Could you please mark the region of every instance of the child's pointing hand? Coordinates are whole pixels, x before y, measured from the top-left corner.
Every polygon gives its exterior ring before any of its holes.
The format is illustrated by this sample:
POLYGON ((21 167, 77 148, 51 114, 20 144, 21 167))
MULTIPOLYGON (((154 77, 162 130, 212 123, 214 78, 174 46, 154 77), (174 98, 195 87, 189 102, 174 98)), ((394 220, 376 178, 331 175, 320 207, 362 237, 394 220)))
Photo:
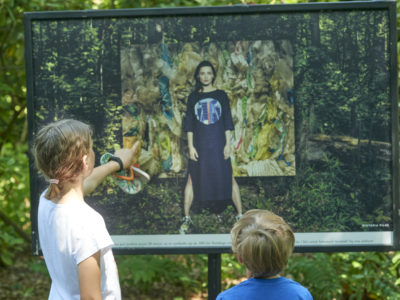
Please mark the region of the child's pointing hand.
POLYGON ((124 169, 125 169, 131 166, 133 163, 135 159, 135 156, 137 152, 140 142, 138 141, 136 141, 131 148, 126 148, 120 149, 115 151, 114 156, 119 157, 121 160, 123 164, 124 169))

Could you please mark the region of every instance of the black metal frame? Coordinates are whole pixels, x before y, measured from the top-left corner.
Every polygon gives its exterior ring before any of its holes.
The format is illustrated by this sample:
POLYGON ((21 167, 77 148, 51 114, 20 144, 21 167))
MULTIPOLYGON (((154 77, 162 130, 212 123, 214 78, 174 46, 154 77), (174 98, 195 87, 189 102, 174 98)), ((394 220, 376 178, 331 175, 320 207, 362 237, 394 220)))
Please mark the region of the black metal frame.
MULTIPOLYGON (((63 11, 45 12, 28 12, 24 14, 25 20, 25 38, 26 44, 25 48, 26 66, 28 110, 28 120, 29 128, 34 129, 34 91, 32 46, 31 23, 36 20, 94 19, 99 18, 116 18, 139 17, 209 15, 240 14, 271 13, 306 12, 320 12, 354 10, 388 10, 389 14, 390 28, 389 38, 390 42, 390 90, 392 102, 392 129, 393 181, 392 186, 394 203, 393 212, 394 229, 393 234, 394 246, 350 246, 296 247, 295 252, 323 252, 346 251, 385 251, 400 249, 400 241, 398 237, 400 232, 400 214, 399 191, 398 133, 397 56, 396 9, 396 1, 374 1, 370 2, 352 1, 350 2, 324 3, 294 4, 290 5, 241 5, 210 7, 198 7, 134 9, 106 10, 63 11)), ((146 248, 142 249, 114 249, 117 254, 174 254, 207 253, 211 255, 230 252, 228 248, 146 248)), ((31 212, 32 227, 33 253, 40 254, 37 232, 37 212, 33 208, 31 212)), ((31 182, 31 195, 40 195, 32 179, 35 175, 30 168, 31 182)), ((29 145, 31 148, 33 141, 33 136, 29 134, 29 145)), ((30 154, 30 164, 33 164, 33 159, 30 154)))

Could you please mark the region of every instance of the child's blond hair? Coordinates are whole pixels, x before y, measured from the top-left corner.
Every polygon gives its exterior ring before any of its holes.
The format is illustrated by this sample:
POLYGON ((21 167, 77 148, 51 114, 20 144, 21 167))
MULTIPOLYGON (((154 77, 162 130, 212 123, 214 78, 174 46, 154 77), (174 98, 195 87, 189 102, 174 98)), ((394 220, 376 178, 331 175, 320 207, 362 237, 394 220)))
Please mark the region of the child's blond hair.
POLYGON ((46 125, 37 132, 34 140, 33 153, 36 165, 43 174, 47 180, 53 179, 46 194, 46 198, 53 199, 58 196, 65 182, 72 181, 80 174, 83 169, 83 156, 88 154, 91 148, 91 139, 92 131, 89 125, 76 120, 66 119, 46 125))
POLYGON ((234 226, 231 231, 233 252, 237 254, 240 260, 246 267, 249 272, 251 277, 260 278, 264 278, 278 275, 286 266, 289 258, 293 251, 295 239, 294 234, 289 225, 282 218, 267 210, 254 209, 247 212, 242 217, 234 226))

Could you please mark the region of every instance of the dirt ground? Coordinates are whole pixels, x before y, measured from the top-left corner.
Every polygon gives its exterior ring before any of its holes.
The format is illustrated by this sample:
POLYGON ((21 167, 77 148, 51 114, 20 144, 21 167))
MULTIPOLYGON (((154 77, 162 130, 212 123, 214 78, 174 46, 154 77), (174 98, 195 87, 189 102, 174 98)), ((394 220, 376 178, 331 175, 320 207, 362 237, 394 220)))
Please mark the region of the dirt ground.
POLYGON ((51 282, 46 270, 44 263, 40 257, 34 257, 29 254, 20 254, 12 266, 4 267, 0 267, 0 300, 10 300, 19 299, 40 300, 47 299, 51 282))

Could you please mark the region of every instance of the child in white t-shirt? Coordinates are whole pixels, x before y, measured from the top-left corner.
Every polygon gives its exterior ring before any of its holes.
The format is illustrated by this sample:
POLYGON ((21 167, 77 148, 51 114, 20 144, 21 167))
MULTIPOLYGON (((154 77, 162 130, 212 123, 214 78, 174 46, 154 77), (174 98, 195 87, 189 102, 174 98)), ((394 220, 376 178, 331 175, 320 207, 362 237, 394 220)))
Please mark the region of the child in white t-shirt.
POLYGON ((92 149, 91 130, 89 126, 79 121, 68 119, 52 123, 40 129, 35 138, 33 151, 36 164, 50 184, 40 197, 38 213, 38 220, 39 238, 45 261, 52 281, 49 299, 107 299, 111 300, 121 299, 121 294, 117 270, 112 251, 113 243, 104 223, 104 218, 84 202, 84 195, 94 190, 104 179, 108 175, 131 165, 138 143, 130 149, 122 149, 115 152, 114 159, 104 165, 94 168, 94 153, 92 149))

